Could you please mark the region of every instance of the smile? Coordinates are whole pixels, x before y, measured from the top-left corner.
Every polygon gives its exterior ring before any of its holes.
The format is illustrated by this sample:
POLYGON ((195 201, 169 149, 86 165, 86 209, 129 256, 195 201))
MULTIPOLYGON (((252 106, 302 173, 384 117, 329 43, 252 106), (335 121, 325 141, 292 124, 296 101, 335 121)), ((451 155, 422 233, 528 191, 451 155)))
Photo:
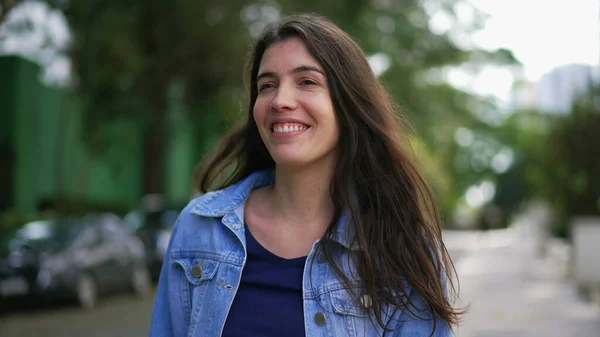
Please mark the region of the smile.
POLYGON ((274 125, 273 123, 272 131, 275 133, 288 133, 292 132, 303 131, 309 128, 309 126, 303 124, 297 123, 275 123, 274 125))

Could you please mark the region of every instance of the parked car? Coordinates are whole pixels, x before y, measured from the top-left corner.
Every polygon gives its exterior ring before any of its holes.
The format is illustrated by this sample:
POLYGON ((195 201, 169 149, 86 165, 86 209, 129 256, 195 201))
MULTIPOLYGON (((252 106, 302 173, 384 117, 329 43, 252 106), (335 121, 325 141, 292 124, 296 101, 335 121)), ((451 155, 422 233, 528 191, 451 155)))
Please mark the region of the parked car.
POLYGON ((7 256, 0 257, 0 300, 4 297, 26 296, 38 298, 53 299, 63 297, 73 298, 84 308, 94 308, 98 295, 126 289, 142 296, 150 292, 152 286, 148 269, 145 264, 145 252, 140 240, 126 231, 119 216, 107 213, 91 215, 81 218, 66 218, 54 220, 39 221, 28 223, 16 231, 8 244, 7 256))
MULTIPOLYGON (((19 228, 9 227, 0 227, 0 311, 3 309, 7 298, 24 294, 28 291, 28 286, 18 274, 12 266, 15 255, 11 254, 11 250, 10 246, 15 237, 16 232, 19 228)), ((23 260, 27 257, 24 257, 20 260, 23 260)))
POLYGON ((158 278, 170 238, 172 230, 180 211, 169 209, 152 211, 136 210, 130 212, 124 218, 125 226, 129 231, 137 236, 142 242, 145 249, 146 263, 154 280, 158 278))

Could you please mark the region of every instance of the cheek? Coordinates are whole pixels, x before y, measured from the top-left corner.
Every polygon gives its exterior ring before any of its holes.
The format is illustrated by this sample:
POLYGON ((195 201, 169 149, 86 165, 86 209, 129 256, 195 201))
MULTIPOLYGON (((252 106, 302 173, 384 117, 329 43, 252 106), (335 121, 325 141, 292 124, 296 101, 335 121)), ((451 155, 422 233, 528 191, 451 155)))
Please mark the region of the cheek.
POLYGON ((256 111, 256 104, 253 109, 253 117, 254 121, 257 125, 259 124, 258 119, 258 117, 256 111))
POLYGON ((339 142, 340 136, 340 129, 339 124, 335 121, 334 121, 332 129, 332 139, 333 143, 337 146, 339 142))
POLYGON ((338 118, 335 113, 333 105, 325 103, 326 104, 323 104, 320 111, 322 111, 320 118, 327 123, 328 127, 332 133, 333 132, 338 133, 339 131, 339 123, 338 118))
POLYGON ((263 104, 257 100, 254 106, 253 111, 253 117, 259 136, 264 143, 266 137, 271 132, 265 128, 265 125, 267 116, 267 112, 263 104))
POLYGON ((331 132, 336 143, 339 141, 339 138, 341 130, 339 119, 332 107, 330 118, 331 132))
POLYGON ((266 102, 266 100, 258 98, 255 102, 253 109, 253 117, 257 125, 260 126, 264 125, 264 120, 268 106, 268 102, 266 102))

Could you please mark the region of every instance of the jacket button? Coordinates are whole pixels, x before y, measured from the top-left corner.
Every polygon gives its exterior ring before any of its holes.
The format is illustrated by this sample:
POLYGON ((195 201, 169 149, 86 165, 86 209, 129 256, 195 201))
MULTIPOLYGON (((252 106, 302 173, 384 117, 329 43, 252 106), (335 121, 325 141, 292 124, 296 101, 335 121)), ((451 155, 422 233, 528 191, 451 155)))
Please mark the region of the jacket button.
POLYGON ((317 312, 314 318, 317 325, 321 326, 325 325, 326 321, 326 317, 324 313, 321 312, 317 312))
POLYGON ((317 256, 317 260, 319 263, 323 263, 327 262, 327 261, 323 252, 321 251, 320 251, 317 256))
POLYGON ((372 306, 372 298, 371 296, 367 294, 363 294, 360 298, 360 302, 362 306, 366 309, 370 309, 372 306))
POLYGON ((192 276, 197 278, 201 276, 202 276, 203 270, 201 263, 199 261, 199 263, 193 266, 191 272, 192 272, 192 276))

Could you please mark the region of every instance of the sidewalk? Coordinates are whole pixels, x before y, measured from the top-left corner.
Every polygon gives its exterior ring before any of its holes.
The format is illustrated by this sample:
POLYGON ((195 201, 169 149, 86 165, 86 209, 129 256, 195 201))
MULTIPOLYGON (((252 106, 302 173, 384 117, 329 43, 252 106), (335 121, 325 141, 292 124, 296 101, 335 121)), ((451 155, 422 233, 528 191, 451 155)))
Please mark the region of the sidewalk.
POLYGON ((544 260, 538 258, 539 241, 528 224, 523 224, 515 228, 485 233, 472 232, 463 234, 455 233, 447 233, 449 250, 455 257, 456 267, 460 282, 460 296, 462 304, 471 304, 470 311, 456 333, 456 337, 532 337, 536 336, 553 337, 600 337, 600 308, 580 299, 570 281, 564 278, 564 260, 552 255, 544 260))

